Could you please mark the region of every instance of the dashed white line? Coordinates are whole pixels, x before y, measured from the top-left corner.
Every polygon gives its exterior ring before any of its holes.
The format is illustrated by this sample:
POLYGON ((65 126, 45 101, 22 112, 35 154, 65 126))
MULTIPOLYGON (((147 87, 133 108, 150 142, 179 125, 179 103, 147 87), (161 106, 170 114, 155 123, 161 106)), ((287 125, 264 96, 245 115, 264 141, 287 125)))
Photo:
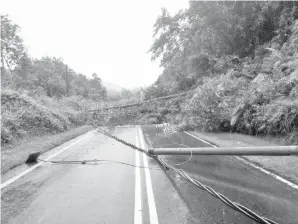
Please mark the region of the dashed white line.
MULTIPOLYGON (((265 169, 250 162, 238 156, 235 157, 242 162, 255 168, 269 175, 282 182, 295 189, 298 189, 298 185, 294 184, 294 183, 287 180, 265 169)), ((184 131, 184 133, 185 133, 207 144, 208 144, 213 147, 218 147, 196 136, 191 134, 188 132, 184 131)))
MULTIPOLYGON (((135 150, 136 151, 135 156, 135 166, 136 164, 135 171, 135 199, 134 218, 134 224, 142 224, 142 204, 141 189, 140 170, 139 165, 140 167, 140 158, 139 151, 135 150)), ((138 146, 139 148, 138 129, 136 128, 137 131, 136 136, 136 146, 138 146)))
MULTIPOLYGON (((145 173, 146 187, 147 191, 147 195, 149 210, 150 223, 153 224, 157 224, 159 223, 158 220, 157 212, 155 202, 153 191, 151 178, 149 169, 145 169, 144 171, 145 173)), ((141 149, 142 148, 144 149, 145 147, 143 135, 141 130, 138 126, 137 128, 139 131, 141 149)), ((144 167, 149 167, 148 164, 148 162, 147 155, 143 153, 143 162, 144 167)))
MULTIPOLYGON (((40 166, 44 164, 44 162, 39 162, 39 163, 29 168, 12 178, 6 181, 0 185, 0 189, 1 189, 16 181, 27 174, 35 169, 40 166)), ((46 159, 44 160, 49 160, 65 151, 74 145, 88 137, 88 135, 89 133, 93 133, 97 130, 94 130, 86 134, 82 137, 78 139, 78 140, 63 148, 59 151, 50 156, 46 159)))

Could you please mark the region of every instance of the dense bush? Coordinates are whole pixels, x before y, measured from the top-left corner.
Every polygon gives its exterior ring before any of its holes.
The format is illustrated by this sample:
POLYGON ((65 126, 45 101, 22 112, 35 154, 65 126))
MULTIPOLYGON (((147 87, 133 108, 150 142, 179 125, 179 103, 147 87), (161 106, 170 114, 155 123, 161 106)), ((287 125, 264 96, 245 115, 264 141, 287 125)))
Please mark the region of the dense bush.
MULTIPOLYGON (((293 31, 292 27, 297 17, 298 3, 293 1, 285 2, 272 2, 268 1, 244 2, 239 1, 231 2, 223 2, 221 1, 213 2, 191 1, 188 8, 172 15, 165 9, 163 9, 154 26, 154 41, 149 51, 152 53, 152 59, 160 59, 163 72, 155 83, 151 87, 147 89, 147 98, 183 91, 201 84, 201 77, 209 77, 217 73, 223 73, 234 64, 238 64, 244 61, 249 61, 248 57, 255 57, 257 63, 259 54, 261 61, 263 54, 267 51, 258 51, 259 47, 264 44, 263 48, 273 37, 274 41, 269 47, 278 50, 287 42, 293 31), (236 60, 230 60, 234 56, 240 57, 236 60)), ((298 51, 290 51, 286 51, 293 54, 298 51)))
POLYGON ((297 122, 298 72, 298 6, 296 1, 284 2, 190 2, 189 7, 171 16, 167 10, 163 9, 154 26, 154 41, 150 49, 153 59, 160 59, 163 72, 153 86, 148 89, 147 98, 180 92, 186 80, 191 80, 190 84, 186 85, 185 90, 196 88, 192 98, 184 101, 181 105, 181 110, 174 120, 183 129, 199 129, 205 131, 235 131, 253 135, 260 134, 285 135, 288 142, 296 142, 298 124, 297 122))
POLYGON ((229 73, 218 77, 206 78, 201 86, 198 86, 193 96, 190 100, 186 100, 182 105, 182 118, 180 122, 181 127, 193 129, 195 128, 205 131, 232 131, 232 130, 249 134, 269 134, 274 135, 278 134, 285 135, 293 132, 298 126, 298 102, 296 97, 290 97, 289 93, 297 87, 298 81, 297 71, 293 71, 290 75, 280 77, 280 74, 260 74, 252 81, 243 77, 237 78, 229 73))
POLYGON ((57 99, 46 97, 46 96, 34 98, 25 94, 21 94, 17 92, 7 89, 1 91, 1 136, 2 143, 10 141, 14 138, 52 133, 63 132, 72 126, 84 124, 89 118, 87 109, 94 107, 95 102, 78 97, 68 97, 61 99, 57 99))

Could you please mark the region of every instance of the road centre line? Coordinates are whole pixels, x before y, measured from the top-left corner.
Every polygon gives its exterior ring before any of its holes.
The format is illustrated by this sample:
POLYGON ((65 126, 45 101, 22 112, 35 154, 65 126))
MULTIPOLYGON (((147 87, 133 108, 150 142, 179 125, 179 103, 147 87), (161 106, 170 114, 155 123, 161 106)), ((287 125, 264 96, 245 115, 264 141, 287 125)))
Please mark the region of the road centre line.
MULTIPOLYGON (((147 195, 149 210, 150 223, 153 224, 159 224, 158 219, 155 202, 153 191, 151 178, 149 169, 144 169, 145 175, 147 195)), ((145 149, 144 137, 141 129, 138 125, 137 128, 137 130, 139 130, 140 143, 141 148, 145 149)), ((148 159, 146 154, 144 152, 143 154, 143 162, 144 167, 149 167, 148 163, 148 159)))
MULTIPOLYGON (((141 187, 140 168, 139 169, 140 163, 140 154, 138 150, 135 150, 135 166, 136 164, 135 171, 135 196, 134 215, 134 224, 142 224, 142 204, 141 187)), ((139 141, 138 130, 136 127, 136 146, 139 147, 139 141)))

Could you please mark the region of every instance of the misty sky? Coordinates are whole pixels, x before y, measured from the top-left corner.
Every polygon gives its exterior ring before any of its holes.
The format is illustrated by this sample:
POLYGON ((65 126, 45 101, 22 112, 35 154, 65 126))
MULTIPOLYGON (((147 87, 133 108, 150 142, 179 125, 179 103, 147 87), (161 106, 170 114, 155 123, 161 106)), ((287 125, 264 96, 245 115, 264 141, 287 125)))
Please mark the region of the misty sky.
POLYGON ((22 28, 21 33, 29 53, 32 57, 53 56, 63 58, 65 63, 69 64, 73 69, 90 77, 92 73, 96 72, 104 80, 128 88, 148 85, 154 82, 161 72, 157 62, 151 62, 150 58, 150 54, 146 53, 153 41, 152 36, 153 25, 163 6, 173 13, 188 6, 188 0, 173 1, 171 0, 161 0, 143 1, 131 0, 127 1, 121 0, 106 1, 94 0, 86 0, 82 1, 70 0, 3 0, 1 6, 1 14, 8 14, 12 20, 22 28))

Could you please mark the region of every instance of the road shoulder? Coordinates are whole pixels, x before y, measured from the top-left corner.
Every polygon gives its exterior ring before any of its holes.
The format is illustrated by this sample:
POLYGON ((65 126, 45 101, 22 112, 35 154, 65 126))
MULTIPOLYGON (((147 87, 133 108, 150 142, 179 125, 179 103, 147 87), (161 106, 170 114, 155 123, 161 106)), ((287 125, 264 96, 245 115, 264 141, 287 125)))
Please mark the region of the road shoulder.
POLYGON ((1 151, 1 174, 3 174, 11 169, 15 168, 15 167, 24 163, 30 153, 39 151, 39 152, 43 153, 63 144, 93 129, 92 125, 82 125, 84 126, 77 127, 65 132, 53 135, 49 135, 39 136, 23 139, 17 141, 12 144, 8 145, 3 145, 1 151))

